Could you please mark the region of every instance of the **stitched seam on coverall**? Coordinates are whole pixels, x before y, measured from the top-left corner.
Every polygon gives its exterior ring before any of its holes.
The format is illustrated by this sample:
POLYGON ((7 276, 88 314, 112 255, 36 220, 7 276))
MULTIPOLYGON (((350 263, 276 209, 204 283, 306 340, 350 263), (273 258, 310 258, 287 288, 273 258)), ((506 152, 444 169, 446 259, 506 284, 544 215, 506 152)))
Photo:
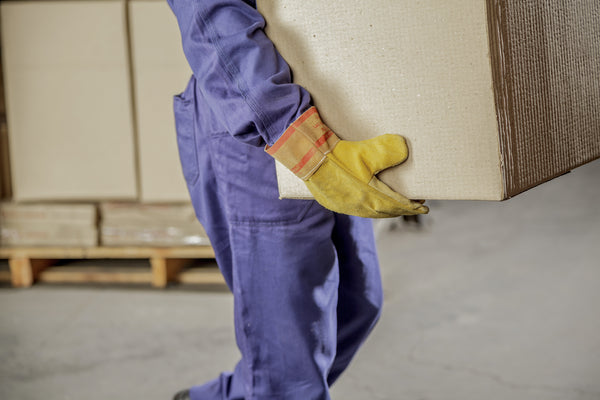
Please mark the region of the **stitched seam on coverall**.
POLYGON ((313 200, 303 200, 308 202, 301 210, 295 218, 291 219, 287 219, 271 221, 266 221, 247 219, 238 219, 232 218, 229 223, 233 226, 264 226, 279 227, 283 227, 291 225, 295 225, 301 222, 306 216, 309 212, 312 206, 316 202, 313 200))
MULTIPOLYGON (((249 107, 255 114, 258 118, 263 130, 267 133, 269 141, 270 139, 275 136, 271 130, 273 123, 267 115, 260 111, 257 101, 251 96, 248 84, 242 78, 240 71, 229 59, 219 42, 220 38, 213 26, 209 21, 204 10, 197 10, 197 13, 206 27, 209 34, 208 37, 209 41, 214 47, 217 53, 219 60, 222 65, 224 70, 234 85, 239 91, 239 93, 249 107)), ((265 137, 263 140, 267 141, 265 137)))

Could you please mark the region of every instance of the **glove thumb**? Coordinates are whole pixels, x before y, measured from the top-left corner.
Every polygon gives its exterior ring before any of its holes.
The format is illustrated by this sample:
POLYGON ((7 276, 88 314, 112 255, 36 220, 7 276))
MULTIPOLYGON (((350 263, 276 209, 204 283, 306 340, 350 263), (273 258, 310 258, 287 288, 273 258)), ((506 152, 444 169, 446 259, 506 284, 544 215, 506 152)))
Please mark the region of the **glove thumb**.
POLYGON ((334 154, 361 177, 366 183, 374 175, 386 169, 403 163, 408 158, 408 148, 405 140, 402 136, 393 134, 385 134, 373 138, 361 141, 341 141, 334 150, 334 154))

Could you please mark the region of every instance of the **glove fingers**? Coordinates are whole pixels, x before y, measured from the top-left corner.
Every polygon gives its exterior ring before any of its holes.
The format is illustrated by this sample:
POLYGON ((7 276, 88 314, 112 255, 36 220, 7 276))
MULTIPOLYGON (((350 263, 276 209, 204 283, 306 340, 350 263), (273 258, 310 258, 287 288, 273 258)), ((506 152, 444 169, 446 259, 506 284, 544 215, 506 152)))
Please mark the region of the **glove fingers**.
POLYGON ((374 175, 386 169, 403 163, 408 158, 408 147, 405 138, 399 135, 391 134, 384 134, 370 139, 358 142, 363 161, 369 168, 374 175))
POLYGON ((375 190, 380 194, 381 210, 383 212, 389 212, 396 215, 408 215, 427 214, 429 211, 428 207, 424 205, 419 201, 413 201, 393 190, 388 186, 377 178, 373 176, 373 179, 369 182, 369 186, 375 190))
POLYGON ((322 177, 319 170, 311 179, 305 182, 307 186, 319 203, 330 210, 340 213, 370 218, 381 218, 394 217, 402 215, 411 215, 424 214, 428 212, 428 208, 420 203, 408 199, 390 188, 375 177, 368 183, 361 183, 357 185, 356 181, 344 174, 339 174, 332 180, 327 178, 332 176, 328 174, 322 177), (336 196, 332 196, 330 186, 336 186, 336 196))

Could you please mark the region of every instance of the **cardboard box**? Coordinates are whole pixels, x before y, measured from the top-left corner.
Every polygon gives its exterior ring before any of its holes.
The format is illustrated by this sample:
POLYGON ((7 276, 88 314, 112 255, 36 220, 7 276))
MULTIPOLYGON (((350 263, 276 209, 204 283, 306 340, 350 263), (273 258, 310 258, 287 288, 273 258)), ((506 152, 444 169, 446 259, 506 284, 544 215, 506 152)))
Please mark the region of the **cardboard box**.
POLYGON ((18 200, 44 200, 135 199, 137 195, 134 153, 134 142, 125 14, 125 4, 119 0, 96 1, 2 1, 0 5, 5 86, 14 198, 18 200))
POLYGON ((0 203, 0 224, 5 224, 10 223, 14 224, 33 223, 54 223, 73 224, 89 226, 96 226, 97 218, 96 206, 92 204, 22 204, 5 202, 7 203, 0 203))
POLYGON ((166 1, 162 0, 135 0, 129 2, 131 39, 138 135, 138 150, 140 166, 140 200, 144 202, 168 202, 189 200, 189 196, 181 168, 177 146, 173 108, 173 96, 184 89, 192 73, 183 52, 177 22, 166 1))
POLYGON ((0 244, 5 247, 38 246, 57 246, 61 247, 65 246, 72 247, 95 247, 98 243, 98 236, 96 227, 92 227, 80 225, 68 225, 54 224, 32 223, 30 224, 14 225, 12 224, 0 225, 0 244))
POLYGON ((98 242, 96 206, 92 204, 32 204, 0 203, 0 246, 81 246, 90 247, 97 246, 98 242))
POLYGON ((127 203, 103 203, 100 208, 101 212, 101 243, 106 246, 134 246, 141 245, 164 246, 211 245, 202 226, 198 221, 193 208, 190 203, 174 204, 149 204, 127 203))
MULTIPOLYGON (((281 0, 258 0, 258 8, 267 19, 267 33, 291 66, 295 81, 309 90, 326 123, 343 139, 359 140, 385 133, 398 133, 407 137, 411 154, 407 163, 381 174, 381 178, 401 193, 415 199, 457 199, 502 200, 542 183, 600 156, 600 1, 560 1, 556 0, 524 2, 442 0, 406 1, 383 0, 334 2, 281 0)), ((311 195, 302 183, 281 165, 278 170, 281 197, 307 197, 311 195)))
POLYGON ((147 225, 149 226, 137 225, 117 225, 103 224, 101 227, 101 241, 104 246, 177 246, 200 245, 210 245, 210 242, 205 233, 198 224, 192 225, 181 226, 174 224, 167 226, 147 225))
POLYGON ((137 223, 144 224, 152 223, 163 224, 175 223, 186 224, 198 223, 193 207, 189 202, 183 203, 147 204, 120 202, 105 202, 100 205, 100 212, 102 221, 106 223, 124 223, 133 224, 137 223))

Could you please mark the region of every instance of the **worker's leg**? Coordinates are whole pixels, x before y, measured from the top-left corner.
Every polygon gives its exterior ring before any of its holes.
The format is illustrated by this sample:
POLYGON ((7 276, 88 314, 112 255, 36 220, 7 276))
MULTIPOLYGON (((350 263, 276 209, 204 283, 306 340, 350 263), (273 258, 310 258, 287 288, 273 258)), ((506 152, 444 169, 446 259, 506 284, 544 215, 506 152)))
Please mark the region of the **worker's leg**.
POLYGON ((380 273, 371 220, 344 215, 336 214, 336 221, 332 239, 335 244, 339 262, 340 283, 338 293, 337 318, 338 324, 336 357, 328 377, 328 384, 333 384, 347 366, 376 323, 379 317, 383 299, 380 273))
MULTIPOLYGON (((327 380, 330 386, 347 367, 355 354, 374 326, 380 314, 382 302, 382 293, 381 282, 372 228, 370 220, 337 214, 335 218, 335 223, 332 237, 338 259, 338 264, 340 280, 338 287, 336 355, 329 372, 327 380)), ((222 375, 218 381, 218 386, 213 382, 212 388, 233 388, 229 398, 244 399, 243 380, 240 373, 242 367, 238 364, 238 373, 231 374, 227 373, 222 375)))
MULTIPOLYGON (((370 220, 340 215, 336 215, 336 220, 333 237, 339 261, 340 281, 338 294, 337 317, 338 324, 336 350, 336 355, 328 377, 328 383, 332 384, 340 375, 348 365, 354 355, 377 321, 380 311, 382 300, 381 282, 370 220)), ((241 372, 241 365, 237 366, 238 373, 225 373, 218 379, 205 386, 198 388, 203 395, 207 391, 213 394, 204 398, 220 398, 221 393, 227 393, 227 399, 244 399, 244 385, 241 372)))
MULTIPOLYGON (((337 254, 332 238, 336 215, 312 201, 279 200, 274 171, 274 162, 263 150, 240 143, 226 133, 213 135, 208 139, 222 201, 230 227, 229 233, 232 259, 231 270, 236 336, 242 359, 233 375, 222 375, 219 382, 223 398, 235 398, 243 393, 244 399, 329 399, 327 377, 335 356, 336 343, 338 272, 337 254)), ((192 388, 192 400, 208 398, 205 386, 192 388)))

